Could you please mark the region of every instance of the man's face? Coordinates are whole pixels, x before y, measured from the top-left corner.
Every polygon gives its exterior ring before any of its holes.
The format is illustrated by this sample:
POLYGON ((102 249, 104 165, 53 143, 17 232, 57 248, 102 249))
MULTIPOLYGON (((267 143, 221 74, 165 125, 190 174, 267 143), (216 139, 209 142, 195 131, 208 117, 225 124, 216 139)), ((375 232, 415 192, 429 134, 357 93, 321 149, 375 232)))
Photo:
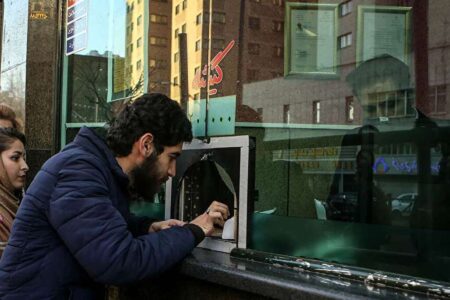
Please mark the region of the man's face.
POLYGON ((131 190, 135 193, 147 200, 151 200, 157 192, 159 192, 161 185, 176 174, 176 159, 181 153, 182 143, 174 146, 164 146, 164 150, 161 154, 157 155, 155 149, 148 158, 146 158, 142 164, 134 168, 131 172, 130 180, 131 190))

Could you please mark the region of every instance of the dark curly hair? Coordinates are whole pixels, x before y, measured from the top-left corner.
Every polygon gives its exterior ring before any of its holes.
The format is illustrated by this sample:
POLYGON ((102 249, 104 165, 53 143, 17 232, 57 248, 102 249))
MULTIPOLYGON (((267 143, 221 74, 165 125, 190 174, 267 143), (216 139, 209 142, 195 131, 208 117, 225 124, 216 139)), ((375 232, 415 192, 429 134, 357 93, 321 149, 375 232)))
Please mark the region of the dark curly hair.
POLYGON ((15 128, 0 128, 0 153, 10 148, 12 143, 13 143, 17 140, 19 140, 24 144, 22 145, 26 146, 26 140, 25 135, 15 128))
POLYGON ((120 112, 116 118, 112 120, 107 131, 106 140, 108 145, 115 155, 121 157, 126 156, 131 153, 132 146, 140 137, 146 133, 151 133, 153 136, 153 143, 158 154, 164 151, 164 146, 174 146, 182 142, 188 142, 192 141, 192 126, 185 113, 177 102, 162 94, 153 93, 143 95, 127 106, 120 112))
POLYGON ((18 131, 22 132, 23 129, 20 120, 16 117, 16 113, 14 111, 11 107, 4 103, 0 103, 0 119, 8 121, 10 121, 13 128, 17 129, 18 131))

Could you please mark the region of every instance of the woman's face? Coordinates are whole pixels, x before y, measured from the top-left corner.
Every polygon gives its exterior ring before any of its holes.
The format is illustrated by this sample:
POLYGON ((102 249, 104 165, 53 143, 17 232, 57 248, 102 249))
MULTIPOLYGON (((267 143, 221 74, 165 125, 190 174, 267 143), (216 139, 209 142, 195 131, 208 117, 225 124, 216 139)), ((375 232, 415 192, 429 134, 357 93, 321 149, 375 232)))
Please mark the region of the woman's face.
POLYGON ((24 146, 20 140, 15 140, 11 145, 9 149, 6 150, 1 153, 1 158, 7 174, 9 180, 12 186, 15 190, 20 189, 24 186, 25 182, 26 174, 29 168, 25 161, 25 151, 24 146))

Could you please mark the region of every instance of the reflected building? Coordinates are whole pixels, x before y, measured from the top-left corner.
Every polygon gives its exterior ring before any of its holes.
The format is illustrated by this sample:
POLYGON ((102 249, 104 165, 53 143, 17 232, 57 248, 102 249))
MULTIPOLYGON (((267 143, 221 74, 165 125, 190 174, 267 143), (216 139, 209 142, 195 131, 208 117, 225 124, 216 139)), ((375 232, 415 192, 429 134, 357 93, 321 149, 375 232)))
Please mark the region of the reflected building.
POLYGON ((237 40, 239 36, 239 21, 240 1, 213 1, 213 8, 209 10, 209 1, 172 1, 172 19, 171 82, 171 97, 180 100, 180 84, 181 80, 180 65, 180 54, 178 34, 186 32, 187 44, 187 79, 190 99, 206 99, 206 79, 208 55, 208 48, 211 47, 210 61, 216 60, 210 72, 216 79, 210 83, 210 97, 229 95, 234 95, 236 87, 238 53, 237 40), (209 38, 209 28, 208 23, 211 18, 211 33, 209 38))
POLYGON ((68 93, 74 104, 69 108, 68 115, 73 123, 80 123, 101 122, 108 119, 106 115, 108 111, 107 97, 108 89, 108 56, 111 55, 107 52, 101 54, 96 51, 92 51, 87 55, 80 55, 74 54, 69 62, 69 70, 72 70, 74 80, 73 85, 68 86, 68 93))
MULTIPOLYGON (((145 19, 146 15, 145 8, 145 1, 127 0, 126 9, 126 43, 125 76, 125 84, 128 89, 132 90, 136 88, 140 91, 143 91, 142 86, 144 80, 145 60, 144 61, 145 53, 145 38, 146 40, 145 31, 145 19)), ((118 65, 118 69, 122 69, 120 58, 117 63, 118 65)))
MULTIPOLYGON (((273 65, 273 77, 281 76, 272 80, 264 76, 263 68, 259 66, 256 71, 248 71, 248 76, 243 88, 243 103, 262 113, 265 122, 273 123, 351 125, 357 125, 363 122, 362 107, 345 80, 347 75, 357 66, 358 33, 363 29, 358 28, 359 9, 361 5, 383 5, 411 9, 413 1, 347 1, 336 6, 338 17, 337 24, 336 77, 331 79, 294 76, 281 77, 287 56, 277 62, 275 57, 267 61, 266 66, 273 65), (252 75, 259 79, 252 82, 252 75), (275 103, 271 99, 281 99, 275 103)), ((449 43, 448 34, 442 32, 431 37, 428 42, 429 82, 428 94, 429 108, 422 108, 428 111, 429 116, 444 119, 449 117, 446 75, 448 71, 449 59, 443 50, 449 43)), ((404 99, 390 90, 380 90, 370 95, 373 100, 378 102, 376 109, 370 112, 364 119, 379 123, 385 122, 402 127, 405 121, 410 126, 416 114, 411 108, 414 104, 414 93, 415 83, 411 81, 411 93, 404 99)), ((445 21, 444 12, 448 5, 443 1, 437 1, 436 5, 431 6, 429 25, 430 30, 441 28, 446 28, 445 21)), ((411 51, 405 54, 411 77, 415 78, 414 58, 411 51)), ((284 38, 281 32, 278 37, 273 33, 269 40, 274 41, 284 38)), ((253 6, 265 6, 258 1, 251 1, 253 6)), ((273 20, 272 31, 277 28, 277 20, 273 20)), ((254 53, 258 53, 258 46, 252 45, 254 53)), ((270 29, 262 28, 265 35, 269 34, 270 29)), ((250 59, 243 59, 255 65, 250 54, 250 59)), ((412 16, 409 15, 409 26, 412 26, 412 16)), ((274 57, 280 53, 274 48, 274 57)), ((257 13, 256 9, 252 8, 252 13, 257 13)), ((413 48, 410 43, 408 52, 413 48)), ((245 26, 246 30, 250 30, 249 26, 245 26)), ((249 51, 243 51, 244 56, 249 51)), ((253 19, 254 24, 259 24, 253 19)), ((264 24, 270 23, 264 20, 264 24)), ((264 49, 270 48, 266 45, 264 49)))
POLYGON ((261 120, 258 112, 251 107, 242 105, 242 86, 246 83, 264 80, 282 76, 283 72, 284 12, 284 0, 272 0, 264 3, 260 1, 213 1, 213 7, 209 10, 209 1, 187 2, 189 1, 173 1, 172 10, 171 93, 171 98, 180 99, 180 84, 181 80, 180 65, 180 50, 178 44, 178 33, 187 33, 187 63, 189 90, 190 99, 206 99, 206 81, 208 54, 208 48, 211 49, 209 59, 211 63, 210 97, 216 97, 236 95, 238 104, 237 115, 247 119, 239 121, 261 120), (211 32, 209 37, 209 19, 211 19, 211 32))
POLYGON ((148 43, 148 91, 161 93, 169 95, 170 91, 170 72, 171 66, 170 61, 171 53, 170 49, 172 44, 171 37, 171 28, 172 24, 171 20, 172 0, 148 0, 149 8, 148 43))

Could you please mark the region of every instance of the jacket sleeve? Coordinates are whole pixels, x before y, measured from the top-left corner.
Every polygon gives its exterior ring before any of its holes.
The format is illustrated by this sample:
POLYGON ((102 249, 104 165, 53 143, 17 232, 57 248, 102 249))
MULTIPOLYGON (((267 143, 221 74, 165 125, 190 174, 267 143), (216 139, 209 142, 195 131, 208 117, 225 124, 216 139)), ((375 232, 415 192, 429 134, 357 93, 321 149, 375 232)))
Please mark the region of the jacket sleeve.
POLYGON ((49 204, 48 213, 49 221, 74 257, 95 281, 103 283, 116 284, 128 283, 150 277, 166 270, 184 258, 196 245, 195 237, 192 231, 187 227, 175 227, 150 234, 142 235, 135 238, 129 230, 126 222, 117 209, 113 207, 109 196, 107 178, 98 161, 89 157, 78 157, 67 162, 59 173, 57 182, 49 204))
POLYGON ((143 216, 137 216, 132 213, 130 213, 127 220, 128 226, 128 228, 132 234, 136 237, 141 235, 148 234, 149 229, 151 224, 157 221, 158 220, 150 218, 143 216))

